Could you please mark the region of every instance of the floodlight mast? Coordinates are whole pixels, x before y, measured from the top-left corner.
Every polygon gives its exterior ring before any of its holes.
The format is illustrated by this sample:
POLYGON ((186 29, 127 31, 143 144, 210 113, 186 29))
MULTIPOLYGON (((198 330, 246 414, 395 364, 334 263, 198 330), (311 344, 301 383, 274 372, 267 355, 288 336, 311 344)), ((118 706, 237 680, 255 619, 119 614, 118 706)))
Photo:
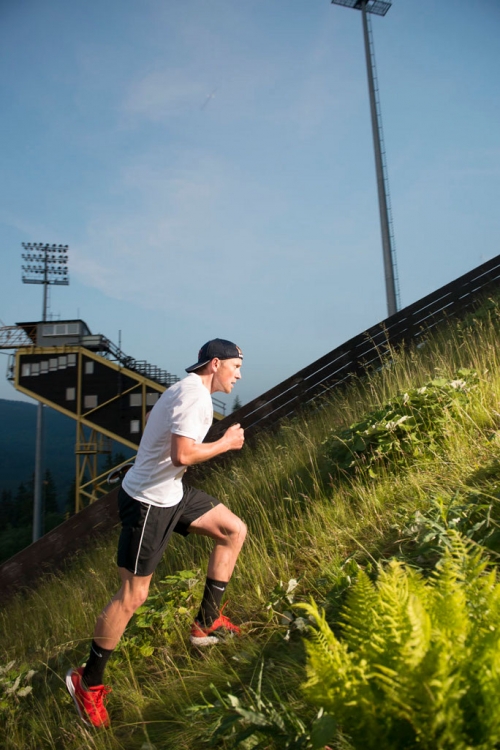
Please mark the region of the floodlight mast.
POLYGON ((384 156, 382 123, 379 103, 377 99, 378 89, 376 83, 375 60, 369 13, 384 16, 392 5, 392 1, 378 0, 331 0, 332 4, 336 4, 355 9, 361 10, 369 91, 371 117, 374 148, 383 254, 386 293, 388 316, 392 315, 399 310, 399 294, 396 265, 396 259, 389 196, 387 171, 384 156))
MULTIPOLYGON (((48 297, 48 286, 53 285, 69 285, 68 266, 68 246, 42 243, 22 243, 23 250, 22 257, 26 264, 21 267, 23 272, 22 279, 23 283, 44 285, 42 317, 43 322, 47 320, 48 297)), ((42 462, 43 446, 43 403, 39 401, 37 411, 37 423, 35 457, 33 522, 32 541, 37 541, 43 534, 43 498, 42 494, 43 478, 42 462)))
POLYGON ((53 245, 41 243, 22 243, 23 250, 22 257, 26 264, 21 267, 23 272, 22 279, 23 283, 44 285, 42 321, 47 320, 48 285, 69 285, 68 266, 68 245, 53 245))

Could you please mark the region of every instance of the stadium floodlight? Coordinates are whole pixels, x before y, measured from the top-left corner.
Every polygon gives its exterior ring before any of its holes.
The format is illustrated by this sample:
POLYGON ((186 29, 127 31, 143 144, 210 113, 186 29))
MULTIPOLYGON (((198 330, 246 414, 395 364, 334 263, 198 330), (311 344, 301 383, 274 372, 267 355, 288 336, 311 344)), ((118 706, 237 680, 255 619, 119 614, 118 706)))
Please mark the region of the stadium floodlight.
POLYGON ((44 284, 44 291, 42 321, 46 321, 47 311, 47 289, 49 285, 69 285, 68 264, 68 245, 62 245, 39 243, 21 243, 24 250, 22 257, 26 264, 21 266, 23 272, 22 279, 23 283, 32 284, 44 284))
MULTIPOLYGON (((26 264, 21 266, 23 272, 22 279, 23 283, 44 285, 42 320, 44 323, 47 318, 47 309, 48 289, 50 285, 69 285, 68 264, 68 245, 62 245, 39 243, 21 243, 24 250, 22 257, 26 264)), ((39 400, 37 412, 37 422, 35 456, 34 487, 33 525, 32 536, 33 543, 43 535, 43 502, 42 491, 43 473, 42 466, 43 444, 43 404, 39 400)))
POLYGON ((393 3, 388 0, 330 0, 334 4, 359 10, 362 14, 362 19, 368 82, 374 147, 383 253, 387 306, 389 317, 399 309, 399 293, 396 266, 396 257, 393 236, 387 173, 380 107, 376 74, 374 49, 369 14, 385 16, 393 3))
POLYGON ((366 5, 366 11, 381 16, 385 16, 392 4, 392 1, 374 0, 332 0, 332 3, 356 9, 361 10, 363 5, 366 5))

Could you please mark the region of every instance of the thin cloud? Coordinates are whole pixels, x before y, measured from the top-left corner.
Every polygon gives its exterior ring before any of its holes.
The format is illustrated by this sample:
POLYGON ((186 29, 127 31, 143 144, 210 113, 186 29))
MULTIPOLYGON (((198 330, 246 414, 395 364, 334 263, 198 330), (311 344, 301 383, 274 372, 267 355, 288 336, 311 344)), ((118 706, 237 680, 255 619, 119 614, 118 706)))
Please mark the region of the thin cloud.
MULTIPOLYGON (((276 187, 264 186, 247 175, 241 175, 236 167, 201 152, 185 152, 175 168, 152 164, 152 155, 147 155, 123 169, 117 180, 124 195, 124 205, 134 204, 133 210, 116 208, 111 212, 95 210, 73 268, 83 282, 112 297, 129 300, 133 304, 174 314, 185 307, 191 316, 204 313, 207 294, 213 295, 218 309, 218 290, 233 291, 240 307, 254 307, 255 293, 259 297, 261 312, 270 309, 271 300, 299 291, 304 281, 318 273, 311 247, 294 237, 291 198, 276 187)), ((164 155, 159 153, 156 160, 161 162, 164 155)))
POLYGON ((123 104, 123 112, 132 116, 137 116, 157 122, 184 115, 188 111, 198 108, 206 97, 206 87, 203 82, 195 80, 184 71, 176 69, 170 69, 161 71, 154 71, 133 82, 123 104))

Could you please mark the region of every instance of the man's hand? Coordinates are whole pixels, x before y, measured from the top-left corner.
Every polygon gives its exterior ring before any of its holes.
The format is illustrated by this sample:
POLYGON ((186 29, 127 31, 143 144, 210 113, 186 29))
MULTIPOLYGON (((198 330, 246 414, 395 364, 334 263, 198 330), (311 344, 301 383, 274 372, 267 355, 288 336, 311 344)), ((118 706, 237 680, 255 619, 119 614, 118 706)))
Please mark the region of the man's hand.
POLYGON ((172 434, 171 449, 171 459, 175 467, 188 466, 205 461, 230 450, 239 450, 243 447, 244 441, 244 431, 240 424, 235 424, 228 428, 221 438, 215 442, 198 444, 193 439, 172 434))
POLYGON ((238 423, 229 427, 225 433, 224 432, 223 440, 225 440, 227 444, 227 450, 238 450, 242 448, 244 443, 244 431, 242 427, 238 423))

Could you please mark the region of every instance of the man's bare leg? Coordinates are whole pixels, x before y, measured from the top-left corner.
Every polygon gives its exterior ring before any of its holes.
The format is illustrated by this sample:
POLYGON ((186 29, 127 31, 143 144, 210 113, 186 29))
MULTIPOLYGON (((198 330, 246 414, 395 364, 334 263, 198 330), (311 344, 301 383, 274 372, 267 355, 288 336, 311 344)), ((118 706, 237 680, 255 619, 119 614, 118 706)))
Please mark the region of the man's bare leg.
POLYGON ((147 598, 151 576, 138 577, 123 568, 119 568, 122 585, 120 589, 104 609, 97 621, 88 660, 84 668, 70 669, 66 676, 66 685, 75 702, 79 715, 85 723, 98 727, 109 727, 109 717, 105 705, 105 697, 109 689, 103 685, 103 674, 108 660, 119 641, 130 619, 136 610, 147 598))
POLYGON ((192 523, 189 528, 190 533, 207 536, 215 540, 215 545, 210 556, 207 574, 209 578, 228 582, 233 572, 235 564, 246 537, 247 528, 244 522, 224 505, 219 504, 192 523))
POLYGON ((122 583, 121 588, 106 606, 98 618, 95 628, 93 637, 96 644, 105 649, 112 650, 116 647, 128 623, 136 610, 146 601, 152 576, 136 576, 124 568, 118 568, 122 583))
POLYGON ((226 618, 221 616, 220 607, 223 596, 234 569, 235 564, 245 539, 247 530, 245 523, 221 503, 193 522, 189 528, 189 532, 214 538, 215 544, 209 559, 206 583, 200 608, 191 632, 190 640, 194 645, 205 646, 215 643, 225 634, 232 633, 239 633, 239 629, 226 618))

